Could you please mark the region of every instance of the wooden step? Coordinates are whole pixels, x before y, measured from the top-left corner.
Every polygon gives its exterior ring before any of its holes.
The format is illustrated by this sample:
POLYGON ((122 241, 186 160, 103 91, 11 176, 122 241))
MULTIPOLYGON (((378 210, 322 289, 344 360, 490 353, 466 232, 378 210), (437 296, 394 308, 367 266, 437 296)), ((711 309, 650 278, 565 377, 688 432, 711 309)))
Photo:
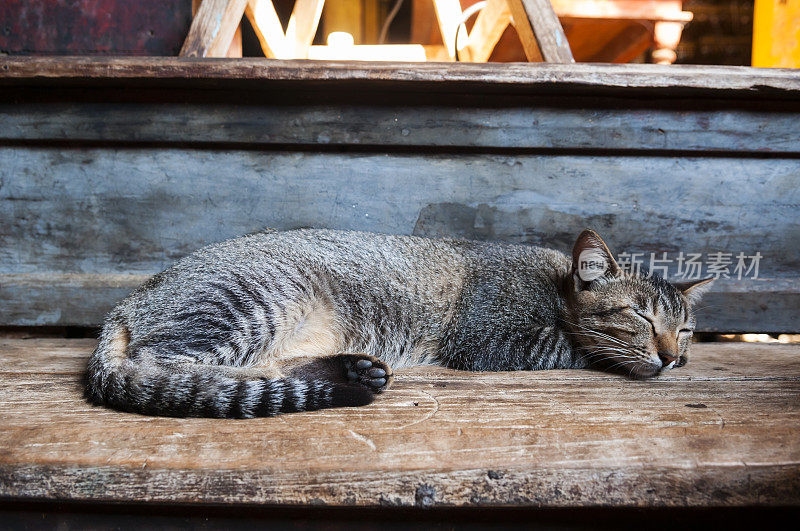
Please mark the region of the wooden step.
POLYGON ((590 371, 552 371, 504 373, 468 373, 435 368, 400 370, 394 387, 369 407, 330 410, 251 420, 172 419, 120 413, 88 405, 82 398, 81 374, 95 342, 91 339, 0 339, 0 498, 64 500, 290 505, 371 506, 678 506, 786 505, 800 503, 800 346, 735 343, 696 344, 690 364, 649 382, 590 371))

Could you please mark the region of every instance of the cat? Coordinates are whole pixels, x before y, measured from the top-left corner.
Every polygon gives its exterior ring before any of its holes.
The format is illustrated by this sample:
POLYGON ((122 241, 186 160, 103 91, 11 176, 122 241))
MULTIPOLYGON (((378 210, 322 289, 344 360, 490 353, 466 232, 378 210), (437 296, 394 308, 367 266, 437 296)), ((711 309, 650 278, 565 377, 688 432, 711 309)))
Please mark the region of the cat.
POLYGON ((691 307, 710 286, 710 280, 674 285, 659 277, 622 271, 598 233, 586 229, 577 237, 571 257, 557 251, 533 246, 450 239, 432 239, 348 231, 303 229, 255 233, 202 248, 145 282, 109 313, 87 370, 86 396, 92 403, 141 414, 184 417, 248 418, 335 407, 366 405, 393 383, 393 369, 429 364, 471 371, 537 370, 559 368, 594 368, 620 372, 635 378, 648 378, 687 362, 695 320, 691 307))

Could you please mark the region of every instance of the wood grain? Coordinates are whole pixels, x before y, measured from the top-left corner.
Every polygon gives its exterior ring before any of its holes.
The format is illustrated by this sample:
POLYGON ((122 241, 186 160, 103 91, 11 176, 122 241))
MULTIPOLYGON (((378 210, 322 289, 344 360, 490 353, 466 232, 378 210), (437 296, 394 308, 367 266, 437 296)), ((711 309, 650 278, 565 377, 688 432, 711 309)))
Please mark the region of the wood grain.
POLYGON ((800 97, 800 76, 792 69, 758 69, 747 67, 680 65, 665 66, 642 64, 619 65, 597 64, 387 63, 355 63, 343 61, 283 61, 263 59, 222 59, 211 61, 196 58, 140 57, 103 58, 87 57, 24 57, 2 56, 0 60, 0 85, 27 85, 68 81, 84 83, 123 80, 129 88, 134 80, 151 85, 160 81, 183 82, 192 86, 220 86, 221 79, 236 84, 251 80, 266 84, 274 82, 296 82, 345 86, 350 90, 355 82, 378 88, 391 87, 393 91, 414 89, 451 90, 461 88, 467 83, 472 91, 495 93, 512 90, 528 93, 575 93, 640 95, 643 91, 674 98, 700 94, 709 97, 727 96, 751 99, 800 97))
POLYGON ((203 0, 192 22, 190 29, 180 53, 183 57, 210 57, 223 58, 227 55, 237 31, 248 0, 203 0))
POLYGON ((487 0, 487 4, 479 13, 469 34, 468 47, 470 60, 477 62, 487 62, 495 46, 500 39, 507 26, 511 23, 511 13, 507 0, 487 0))
POLYGON ((311 226, 531 243, 567 250, 576 234, 589 225, 601 231, 618 252, 742 252, 763 254, 759 280, 721 280, 702 305, 699 330, 793 332, 800 321, 797 230, 800 76, 791 71, 720 67, 657 68, 650 65, 423 65, 252 60, 33 58, 0 58, 0 212, 0 324, 95 326, 114 304, 149 275, 205 244, 267 227, 284 229, 311 226))
POLYGON ((22 325, 97 324, 114 303, 149 275, 204 245, 268 227, 282 229, 308 226, 528 243, 569 251, 576 235, 588 225, 600 231, 616 253, 687 252, 708 254, 715 251, 762 253, 758 280, 721 279, 701 305, 697 330, 794 332, 800 319, 796 270, 800 245, 796 243, 797 176, 800 171, 800 159, 708 157, 434 153, 353 153, 227 149, 107 147, 0 146, 0 323, 22 325))
POLYGON ((245 12, 258 39, 265 57, 272 58, 283 56, 285 44, 285 34, 282 26, 274 7, 272 0, 248 0, 245 10, 245 12))
POLYGON ((312 43, 317 30, 323 6, 325 0, 296 0, 287 27, 285 34, 284 56, 279 58, 303 59, 307 58, 308 50, 312 43))
POLYGON ((367 408, 332 410, 245 421, 150 418, 88 406, 81 397, 80 373, 93 343, 89 340, 0 340, 0 421, 0 497, 88 500, 354 505, 668 506, 800 504, 800 447, 796 437, 800 416, 800 372, 796 363, 798 346, 697 344, 690 365, 652 381, 638 382, 591 371, 551 371, 484 374, 422 368, 400 371, 396 386, 367 408))
POLYGON ((560 21, 556 15, 549 0, 507 0, 513 18, 513 22, 519 36, 528 61, 534 62, 543 61, 551 63, 574 63, 574 59, 568 42, 560 21))
POLYGON ((794 111, 783 106, 762 109, 700 108, 689 112, 684 108, 614 108, 613 102, 572 98, 570 107, 554 101, 506 100, 501 107, 481 99, 463 99, 459 105, 442 105, 435 108, 437 120, 430 120, 431 105, 365 102, 358 105, 337 102, 275 105, 271 102, 209 103, 108 103, 59 101, 0 103, 0 141, 78 141, 173 144, 285 145, 326 147, 337 145, 356 147, 378 146, 386 150, 414 147, 422 149, 483 148, 586 151, 593 154, 601 150, 674 152, 683 155, 713 152, 740 156, 770 154, 800 155, 800 106, 794 111))
MULTIPOLYGON (((241 23, 236 23, 236 30, 232 37, 231 43, 224 56, 228 58, 242 58, 242 42, 241 23)), ((202 0, 192 0, 192 18, 196 15, 202 0)), ((235 12, 230 14, 235 16, 235 12)))

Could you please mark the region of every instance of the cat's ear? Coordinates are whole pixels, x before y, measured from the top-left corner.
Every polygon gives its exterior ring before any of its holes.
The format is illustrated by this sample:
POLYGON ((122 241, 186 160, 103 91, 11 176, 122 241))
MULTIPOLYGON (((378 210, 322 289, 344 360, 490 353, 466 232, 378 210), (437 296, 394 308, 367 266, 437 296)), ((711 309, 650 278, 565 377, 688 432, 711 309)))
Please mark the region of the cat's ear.
POLYGON ((600 236, 594 231, 587 229, 579 235, 573 248, 572 259, 572 273, 575 290, 579 291, 587 288, 590 283, 604 277, 609 278, 619 276, 620 269, 612 254, 600 236))
POLYGON ((713 277, 705 279, 685 282, 676 282, 672 284, 681 291, 688 300, 690 304, 694 304, 699 301, 704 294, 710 289, 715 279, 713 277))

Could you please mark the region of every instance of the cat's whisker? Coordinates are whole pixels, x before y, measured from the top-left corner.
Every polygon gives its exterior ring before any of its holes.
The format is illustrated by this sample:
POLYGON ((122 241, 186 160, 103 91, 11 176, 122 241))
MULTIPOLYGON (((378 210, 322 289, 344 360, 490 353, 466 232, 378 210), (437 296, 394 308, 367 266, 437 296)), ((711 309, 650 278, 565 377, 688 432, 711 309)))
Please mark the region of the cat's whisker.
POLYGON ((623 360, 608 367, 608 370, 611 370, 617 367, 621 367, 623 366, 630 365, 634 368, 639 361, 640 360, 623 360))
POLYGON ((582 332, 573 332, 574 335, 585 336, 595 338, 602 339, 621 346, 625 347, 629 346, 626 343, 619 339, 593 330, 589 330, 582 332))
POLYGON ((625 349, 614 348, 599 346, 584 349, 588 352, 593 353, 603 353, 625 355, 630 355, 634 354, 632 351, 625 349))
POLYGON ((620 359, 621 358, 628 361, 638 361, 639 358, 618 350, 601 349, 595 351, 587 352, 582 355, 581 359, 593 360, 595 359, 607 357, 612 357, 616 359, 620 359))
POLYGON ((590 335, 597 337, 602 338, 614 343, 627 346, 625 342, 620 339, 610 335, 581 325, 576 325, 583 329, 583 332, 576 332, 577 334, 590 335))

